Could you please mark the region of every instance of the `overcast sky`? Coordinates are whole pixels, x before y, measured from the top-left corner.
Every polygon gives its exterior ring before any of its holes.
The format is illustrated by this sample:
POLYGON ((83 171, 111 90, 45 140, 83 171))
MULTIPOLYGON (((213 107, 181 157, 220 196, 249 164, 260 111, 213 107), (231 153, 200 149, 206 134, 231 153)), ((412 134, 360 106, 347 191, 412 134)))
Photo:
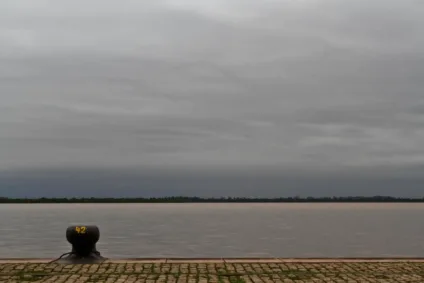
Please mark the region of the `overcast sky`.
MULTIPOLYGON (((424 172, 424 119, 424 2, 420 0, 194 0, 117 1, 103 0, 47 1, 0 1, 0 183, 7 193, 24 186, 16 180, 33 172, 44 172, 44 181, 53 179, 47 174, 58 168, 62 170, 103 170, 115 171, 139 168, 214 168, 274 168, 275 175, 296 171, 305 181, 318 171, 334 175, 342 168, 355 168, 356 172, 376 173, 383 187, 387 175, 377 173, 383 168, 393 168, 386 172, 424 172)), ((345 181, 346 185, 364 174, 353 173, 345 181)), ((424 180, 418 178, 412 182, 414 188, 424 185, 424 180)), ((111 190, 119 190, 121 182, 112 180, 111 190)), ((79 186, 87 186, 84 177, 78 176, 79 186)), ((273 186, 281 186, 284 182, 275 181, 273 186)))

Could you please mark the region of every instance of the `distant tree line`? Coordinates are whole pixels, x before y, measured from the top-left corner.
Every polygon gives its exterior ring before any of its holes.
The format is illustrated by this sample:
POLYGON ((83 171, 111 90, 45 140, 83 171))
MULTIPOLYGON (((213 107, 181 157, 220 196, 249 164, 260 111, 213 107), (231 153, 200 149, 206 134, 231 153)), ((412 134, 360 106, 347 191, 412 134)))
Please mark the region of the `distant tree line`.
POLYGON ((95 198, 93 197, 87 198, 14 198, 0 197, 0 203, 324 203, 328 202, 335 203, 349 203, 358 202, 362 203, 373 202, 411 202, 415 203, 424 202, 424 198, 399 198, 387 196, 381 196, 363 197, 359 196, 337 197, 290 197, 268 198, 255 197, 250 198, 246 197, 230 197, 210 198, 175 196, 170 197, 150 198, 95 198))

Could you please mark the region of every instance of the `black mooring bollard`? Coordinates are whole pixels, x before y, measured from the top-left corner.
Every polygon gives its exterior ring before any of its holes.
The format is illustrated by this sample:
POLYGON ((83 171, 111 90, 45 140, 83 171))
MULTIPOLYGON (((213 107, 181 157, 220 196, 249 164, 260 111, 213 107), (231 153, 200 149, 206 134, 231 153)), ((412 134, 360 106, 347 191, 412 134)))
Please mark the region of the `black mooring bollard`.
POLYGON ((90 226, 82 225, 80 226, 69 226, 66 231, 66 238, 68 242, 72 245, 72 250, 67 257, 58 259, 57 262, 62 263, 93 263, 105 260, 96 249, 96 244, 100 237, 100 232, 98 226, 90 226))

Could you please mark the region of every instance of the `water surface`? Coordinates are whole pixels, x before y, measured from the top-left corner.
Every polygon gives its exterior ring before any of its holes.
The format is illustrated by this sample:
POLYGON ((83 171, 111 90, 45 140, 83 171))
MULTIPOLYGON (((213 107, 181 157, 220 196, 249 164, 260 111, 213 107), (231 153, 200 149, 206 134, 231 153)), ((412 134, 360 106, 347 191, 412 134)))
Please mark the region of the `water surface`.
POLYGON ((70 245, 66 242, 65 233, 67 226, 75 224, 94 224, 99 226, 101 234, 98 250, 107 257, 333 257, 424 256, 424 204, 290 204, 281 204, 0 204, 0 258, 21 257, 54 257, 70 250, 70 245))

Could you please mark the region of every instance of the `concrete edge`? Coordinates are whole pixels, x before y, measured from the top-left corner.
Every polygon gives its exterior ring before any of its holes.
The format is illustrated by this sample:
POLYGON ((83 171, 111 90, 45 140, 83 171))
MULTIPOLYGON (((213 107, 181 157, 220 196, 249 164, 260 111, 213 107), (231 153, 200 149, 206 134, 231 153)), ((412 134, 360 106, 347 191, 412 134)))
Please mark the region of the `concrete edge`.
MULTIPOLYGON (((334 263, 368 263, 411 262, 424 263, 424 258, 409 258, 403 257, 405 258, 133 258, 111 259, 106 259, 103 263, 151 263, 155 264, 160 263, 260 263, 334 263)), ((48 263, 55 258, 0 258, 0 264, 9 264, 18 263, 22 264, 31 263, 48 263)))

